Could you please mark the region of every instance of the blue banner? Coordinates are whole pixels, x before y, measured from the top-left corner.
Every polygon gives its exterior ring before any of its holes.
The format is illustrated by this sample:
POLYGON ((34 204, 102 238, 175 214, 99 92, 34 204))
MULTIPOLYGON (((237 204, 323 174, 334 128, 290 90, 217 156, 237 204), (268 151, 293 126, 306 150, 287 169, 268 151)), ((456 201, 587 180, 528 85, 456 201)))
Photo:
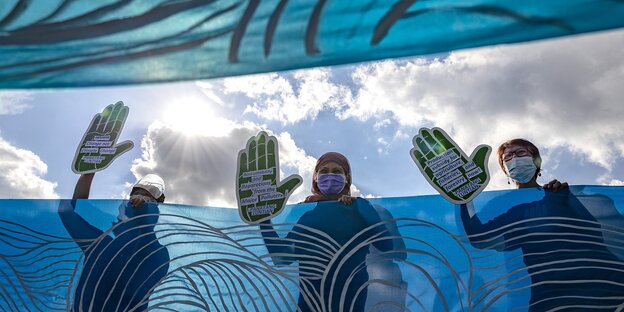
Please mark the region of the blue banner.
POLYGON ((120 200, 0 200, 0 308, 5 311, 52 311, 56 310, 137 311, 145 310, 184 311, 480 311, 614 310, 624 306, 624 187, 574 186, 568 190, 553 192, 535 188, 509 191, 484 192, 468 205, 451 205, 440 196, 358 199, 351 205, 328 202, 292 205, 270 222, 255 226, 241 222, 237 209, 164 204, 150 204, 135 208, 120 200))
POLYGON ((248 0, 233 1, 182 0, 178 1, 128 0, 86 1, 82 2, 59 0, 40 1, 4 0, 0 9, 0 88, 51 88, 133 84, 200 79, 341 64, 442 52, 472 47, 526 41, 624 27, 624 2, 615 0, 559 0, 537 1, 495 0, 462 0, 326 1, 248 0))

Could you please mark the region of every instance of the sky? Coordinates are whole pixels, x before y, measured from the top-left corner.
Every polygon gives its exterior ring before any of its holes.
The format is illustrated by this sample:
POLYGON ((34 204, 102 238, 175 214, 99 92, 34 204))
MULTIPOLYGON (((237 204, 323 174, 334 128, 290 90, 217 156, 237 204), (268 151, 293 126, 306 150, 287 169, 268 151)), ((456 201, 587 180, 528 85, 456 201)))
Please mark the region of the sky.
MULTIPOLYGON (((309 192, 316 158, 329 151, 337 151, 349 157, 353 173, 353 193, 360 196, 375 197, 413 196, 437 193, 423 177, 409 155, 413 137, 422 126, 444 128, 469 156, 478 144, 487 144, 496 149, 503 141, 520 137, 530 140, 541 149, 543 170, 538 182, 545 183, 555 178, 573 184, 624 185, 624 35, 624 31, 616 30, 563 38, 458 51, 437 55, 200 81, 135 86, 40 90, 0 90, 0 198, 70 198, 78 176, 71 171, 71 164, 76 148, 92 118, 107 105, 122 100, 131 110, 119 140, 133 140, 135 147, 115 160, 111 166, 96 174, 90 198, 126 198, 134 181, 148 173, 157 173, 166 180, 167 203, 236 207, 235 184, 237 154, 249 138, 262 130, 278 137, 282 178, 298 172, 305 181, 290 198, 290 203, 300 202, 309 192)), ((490 157, 489 167, 491 178, 487 190, 512 188, 498 166, 496 157, 490 157)))

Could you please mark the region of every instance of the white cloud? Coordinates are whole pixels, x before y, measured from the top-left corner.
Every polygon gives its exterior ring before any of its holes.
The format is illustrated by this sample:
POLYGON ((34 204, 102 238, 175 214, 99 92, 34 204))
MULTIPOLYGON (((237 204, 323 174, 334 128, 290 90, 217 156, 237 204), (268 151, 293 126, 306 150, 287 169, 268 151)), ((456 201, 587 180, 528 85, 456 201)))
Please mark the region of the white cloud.
POLYGON ((615 179, 612 179, 609 184, 609 185, 614 186, 624 186, 624 181, 615 179))
MULTIPOLYGON (((501 142, 514 137, 524 137, 545 148, 564 147, 607 169, 611 167, 618 157, 624 156, 624 106, 620 104, 624 94, 621 83, 624 79, 624 60, 619 53, 624 47, 624 31, 519 45, 486 48, 451 53, 447 58, 428 61, 422 59, 405 63, 389 61, 358 67, 352 75, 359 88, 353 104, 344 111, 344 116, 366 119, 385 113, 391 113, 395 121, 406 127, 417 127, 427 124, 445 128, 469 155, 476 144, 485 143, 496 149, 501 142)), ((505 177, 499 172, 496 157, 492 157, 490 166, 494 174, 490 188, 505 188, 505 177)))
POLYGON ((202 93, 211 101, 221 106, 222 106, 226 105, 217 93, 218 92, 215 85, 209 82, 205 81, 196 81, 195 83, 199 88, 202 93))
POLYGON ((28 103, 32 98, 31 92, 21 91, 0 91, 0 115, 14 115, 22 113, 25 110, 31 107, 28 103))
POLYGON ((624 181, 614 178, 608 174, 607 174, 600 176, 597 180, 598 183, 602 185, 615 186, 624 186, 624 181))
POLYGON ((608 169, 618 157, 624 156, 624 106, 620 104, 624 94, 621 83, 624 79, 624 60, 619 53, 624 47, 624 31, 519 45, 494 47, 450 53, 446 58, 429 61, 422 59, 410 62, 387 61, 358 67, 352 75, 359 89, 352 104, 344 112, 344 116, 364 119, 373 118, 382 113, 391 113, 394 119, 403 126, 418 127, 428 123, 448 130, 456 141, 470 153, 472 148, 480 143, 487 143, 495 148, 502 142, 513 137, 524 137, 543 147, 565 147, 608 169))
POLYGON ((351 187, 351 196, 358 197, 366 198, 368 199, 379 198, 383 197, 373 194, 364 194, 358 189, 356 185, 352 184, 351 187))
POLYGON ((325 68, 294 71, 292 75, 292 82, 285 76, 275 73, 229 78, 224 79, 224 93, 241 93, 254 100, 254 103, 246 107, 245 113, 252 113, 268 120, 280 121, 284 124, 289 124, 308 119, 313 119, 324 109, 340 110, 350 104, 351 92, 346 86, 333 83, 330 79, 330 70, 325 68))
MULTIPOLYGON (((624 59, 620 56, 624 45, 624 31, 609 32, 515 45, 490 47, 454 52, 442 59, 429 59, 421 58, 410 61, 385 61, 357 66, 352 73, 350 82, 336 83, 329 79, 330 73, 325 69, 296 71, 292 80, 276 73, 227 80, 224 88, 229 92, 241 92, 258 100, 245 110, 267 119, 292 123, 308 118, 314 118, 321 110, 333 110, 339 118, 373 119, 377 130, 388 125, 390 119, 402 126, 401 134, 410 132, 412 136, 420 126, 437 126, 446 129, 469 155, 475 146, 484 143, 496 148, 502 142, 510 138, 523 137, 543 148, 563 147, 609 170, 616 160, 624 156, 624 106, 621 101, 624 96, 624 59)), ((498 171, 496 159, 492 156, 490 166, 494 174, 492 188, 506 187, 506 179, 498 171)), ((378 152, 383 153, 385 148, 379 147, 378 152)))
POLYGON ((46 180, 42 177, 47 171, 47 165, 33 152, 15 147, 0 137, 0 197, 5 198, 59 198, 55 191, 57 184, 46 180))
MULTIPOLYGON (((299 174, 304 181, 290 197, 288 204, 301 202, 311 193, 313 170, 318 159, 309 155, 298 145, 288 132, 274 133, 260 125, 248 122, 240 124, 221 119, 223 127, 219 129, 212 127, 199 127, 156 121, 150 125, 141 143, 142 157, 134 160, 131 170, 137 179, 149 173, 155 173, 164 178, 166 185, 166 202, 173 203, 203 205, 226 207, 236 207, 235 180, 236 174, 237 156, 240 149, 244 148, 248 139, 263 130, 277 137, 279 146, 280 179, 284 179, 291 174, 299 174)), ((355 184, 351 186, 352 195, 373 198, 374 194, 362 194, 355 184)), ((212 124, 211 120, 202 119, 201 123, 212 124)), ((126 186, 128 190, 131 184, 127 182, 126 186)))
MULTIPOLYGON (((167 202, 215 206, 236 207, 235 183, 236 169, 238 151, 245 147, 247 140, 262 130, 261 126, 251 123, 237 124, 231 123, 229 129, 220 129, 217 136, 207 129, 202 133, 195 132, 187 133, 172 125, 157 121, 150 126, 141 143, 143 154, 140 159, 135 159, 132 168, 133 174, 138 178, 148 173, 156 173, 162 176, 166 182, 167 190, 167 202)), ((281 179, 293 173, 299 173, 305 181, 290 198, 289 203, 295 203, 303 200, 311 188, 311 178, 316 159, 307 155, 294 141, 288 133, 276 134, 280 149, 280 159, 281 179)))
POLYGON ((391 120, 386 118, 387 119, 383 119, 376 122, 375 123, 373 126, 374 129, 376 130, 380 130, 380 129, 388 127, 392 122, 391 120))

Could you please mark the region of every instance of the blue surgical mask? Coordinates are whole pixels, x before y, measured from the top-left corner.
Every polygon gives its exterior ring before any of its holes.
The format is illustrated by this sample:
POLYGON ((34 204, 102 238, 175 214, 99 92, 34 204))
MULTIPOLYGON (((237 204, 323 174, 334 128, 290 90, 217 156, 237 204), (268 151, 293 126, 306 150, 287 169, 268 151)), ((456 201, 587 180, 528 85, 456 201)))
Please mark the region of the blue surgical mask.
POLYGON ((317 180, 317 185, 322 194, 327 195, 335 195, 340 193, 344 189, 345 183, 345 176, 342 174, 336 174, 329 173, 323 174, 318 175, 317 180))
POLYGON ((510 178, 518 182, 523 183, 528 183, 535 175, 537 168, 531 156, 526 156, 522 157, 515 157, 508 161, 504 163, 510 178))

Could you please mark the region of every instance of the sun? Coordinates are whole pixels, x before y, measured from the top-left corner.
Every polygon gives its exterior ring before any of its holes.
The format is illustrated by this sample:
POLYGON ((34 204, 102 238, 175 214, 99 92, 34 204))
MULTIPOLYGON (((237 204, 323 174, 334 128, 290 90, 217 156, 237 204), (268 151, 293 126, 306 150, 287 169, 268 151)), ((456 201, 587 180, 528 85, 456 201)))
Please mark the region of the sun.
POLYGON ((233 123, 227 119, 217 116, 211 107, 211 103, 198 98, 183 98, 174 100, 165 111, 163 117, 163 121, 174 129, 179 131, 186 135, 198 135, 219 137, 227 135, 232 128, 233 123))

